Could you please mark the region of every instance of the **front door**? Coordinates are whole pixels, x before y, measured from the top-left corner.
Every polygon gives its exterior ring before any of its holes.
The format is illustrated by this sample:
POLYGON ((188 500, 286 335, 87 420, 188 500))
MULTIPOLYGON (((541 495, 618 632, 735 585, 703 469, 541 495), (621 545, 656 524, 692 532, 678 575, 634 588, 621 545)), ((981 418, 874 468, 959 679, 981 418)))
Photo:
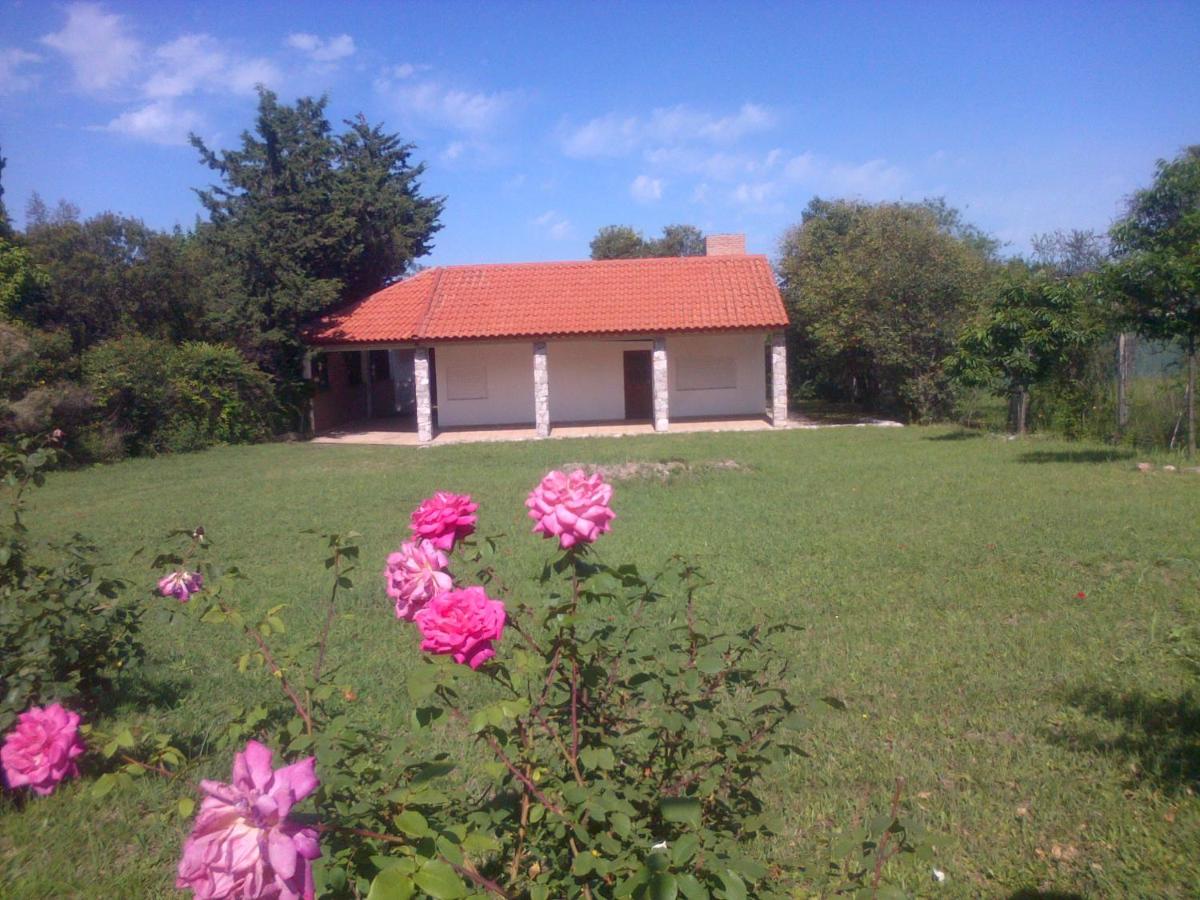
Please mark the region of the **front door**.
POLYGON ((647 350, 624 351, 624 375, 625 419, 650 419, 652 414, 653 400, 651 351, 647 350))

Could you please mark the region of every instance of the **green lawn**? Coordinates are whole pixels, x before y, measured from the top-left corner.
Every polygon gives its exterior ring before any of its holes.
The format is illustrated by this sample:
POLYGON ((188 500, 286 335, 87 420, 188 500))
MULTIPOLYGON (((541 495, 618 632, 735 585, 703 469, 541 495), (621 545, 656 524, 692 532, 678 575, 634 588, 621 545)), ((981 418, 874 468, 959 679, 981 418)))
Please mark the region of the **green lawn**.
MULTIPOLYGON (((605 559, 651 566, 678 551, 700 562, 716 585, 706 594, 710 614, 736 624, 783 618, 806 626, 794 646, 795 690, 844 698, 850 710, 815 717, 806 748, 773 787, 786 836, 766 853, 799 861, 819 861, 834 827, 885 806, 895 777, 902 776, 916 816, 947 837, 936 858, 948 881, 936 887, 925 867, 897 868, 902 885, 918 896, 1006 896, 1039 890, 1110 896, 1192 896, 1200 882, 1200 802, 1194 793, 1200 768, 1200 700, 1167 639, 1172 627, 1200 620, 1200 573, 1195 554, 1200 475, 1137 472, 1133 461, 1098 447, 980 436, 941 429, 849 429, 468 445, 427 449, 286 445, 231 448, 55 475, 36 497, 32 528, 45 536, 77 529, 99 541, 116 571, 150 585, 152 574, 130 555, 172 528, 203 524, 224 557, 248 574, 247 604, 286 603, 293 632, 313 626, 324 585, 321 548, 303 529, 354 530, 362 533, 363 569, 332 640, 365 715, 402 728, 408 703, 403 681, 414 660, 414 635, 393 621, 377 569, 406 532, 409 509, 436 488, 471 492, 480 503, 480 531, 506 533, 501 572, 525 596, 548 548, 529 533, 521 501, 545 470, 570 462, 735 461, 739 468, 695 467, 667 479, 637 478, 616 484, 614 530, 600 545, 605 559)), ((22 808, 0 798, 0 896, 169 896, 184 824, 154 816, 193 788, 147 779, 130 791, 93 801, 79 783, 22 808)), ((232 670, 235 643, 219 643, 220 630, 154 620, 147 627, 151 661, 128 712, 198 740, 218 730, 231 704, 251 700, 259 683, 232 670)), ((216 754, 191 776, 228 774, 228 756, 216 754)))

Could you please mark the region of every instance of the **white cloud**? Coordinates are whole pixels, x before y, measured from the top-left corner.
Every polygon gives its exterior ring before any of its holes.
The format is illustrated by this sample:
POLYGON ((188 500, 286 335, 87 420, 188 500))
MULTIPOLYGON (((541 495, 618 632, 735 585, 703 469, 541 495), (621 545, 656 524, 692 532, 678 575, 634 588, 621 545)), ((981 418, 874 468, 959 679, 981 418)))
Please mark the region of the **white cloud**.
POLYGON ((138 108, 123 113, 110 121, 103 129, 137 139, 165 145, 178 145, 186 143, 189 132, 196 130, 202 120, 195 111, 177 107, 171 99, 158 99, 138 108))
POLYGON ((149 97, 157 99, 176 98, 199 92, 248 94, 253 92, 257 84, 273 85, 282 82, 282 76, 272 62, 262 58, 235 58, 212 36, 205 34, 188 34, 160 46, 154 52, 155 67, 143 86, 143 92, 149 97))
POLYGON ((560 129, 562 149, 566 155, 579 158, 627 155, 642 147, 668 147, 686 144, 731 144, 750 134, 772 128, 777 118, 768 108, 752 103, 744 103, 734 115, 718 116, 682 105, 655 109, 647 116, 623 116, 613 113, 592 119, 580 126, 573 128, 564 124, 560 129))
POLYGON ((549 210, 533 220, 532 224, 542 229, 547 236, 554 240, 563 240, 571 237, 572 229, 570 221, 554 210, 549 210))
POLYGON ((133 73, 139 61, 141 43, 129 33, 122 16, 106 12, 98 3, 78 2, 67 5, 67 21, 60 31, 42 36, 42 43, 62 53, 72 66, 77 87, 89 93, 101 92, 121 84, 133 73))
POLYGON ((512 108, 519 96, 512 92, 477 92, 448 87, 437 80, 410 81, 419 68, 407 63, 387 68, 376 81, 376 90, 392 99, 402 112, 456 130, 470 132, 483 132, 493 129, 512 108))
POLYGON ((652 203, 662 198, 662 179, 652 178, 643 174, 637 176, 630 185, 630 193, 634 200, 641 203, 652 203))
POLYGON ((353 55, 357 50, 353 39, 348 33, 325 39, 313 34, 303 33, 291 33, 285 40, 285 45, 305 53, 313 62, 326 63, 334 62, 353 55))
POLYGON ((36 54, 17 48, 0 48, 0 94, 14 93, 31 88, 37 81, 37 75, 25 73, 20 71, 23 66, 41 61, 41 57, 36 54))

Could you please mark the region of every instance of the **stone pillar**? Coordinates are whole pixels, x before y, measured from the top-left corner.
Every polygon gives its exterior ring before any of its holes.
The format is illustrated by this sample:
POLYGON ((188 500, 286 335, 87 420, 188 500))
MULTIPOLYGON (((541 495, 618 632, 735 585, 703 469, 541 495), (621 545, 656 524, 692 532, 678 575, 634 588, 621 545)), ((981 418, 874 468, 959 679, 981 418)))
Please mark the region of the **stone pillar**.
POLYGON ((654 338, 652 353, 652 375, 654 426, 656 432, 666 432, 669 427, 669 387, 667 351, 665 338, 654 338))
POLYGON ((365 387, 365 404, 366 416, 367 420, 373 417, 373 384, 370 354, 370 350, 365 349, 360 351, 360 364, 362 369, 363 379, 363 383, 365 387))
POLYGON ((771 424, 775 427, 781 427, 787 424, 788 413, 787 372, 786 343, 785 335, 781 333, 773 333, 771 337, 771 377, 772 399, 771 424))
POLYGON ((539 438, 547 438, 550 434, 549 391, 549 384, 547 350, 547 343, 543 341, 533 342, 533 371, 536 433, 539 438))
POLYGON ((418 438, 421 443, 428 443, 433 439, 431 394, 430 386, 429 350, 425 347, 418 347, 414 352, 414 380, 416 397, 418 438))

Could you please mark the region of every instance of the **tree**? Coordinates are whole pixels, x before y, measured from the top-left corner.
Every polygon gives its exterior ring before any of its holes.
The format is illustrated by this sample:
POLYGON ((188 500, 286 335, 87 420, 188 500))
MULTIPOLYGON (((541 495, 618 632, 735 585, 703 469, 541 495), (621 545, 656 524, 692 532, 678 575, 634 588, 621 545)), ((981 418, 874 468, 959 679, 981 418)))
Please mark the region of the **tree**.
POLYGON ((1012 429, 1020 436, 1026 433, 1030 387, 1048 380, 1070 363, 1073 354, 1092 345, 1105 331, 1101 319, 1087 301, 1087 293, 1084 281, 1042 274, 1009 276, 995 297, 961 333, 955 353, 948 358, 946 368, 948 374, 964 385, 987 387, 1010 396, 1012 429))
POLYGON ((698 256, 705 256, 705 237, 702 231, 695 226, 683 224, 671 224, 663 227, 661 238, 647 239, 639 232, 630 226, 612 225, 602 227, 590 244, 592 260, 698 256))
POLYGON ((0 236, 0 316, 11 317, 14 311, 37 304, 46 295, 49 286, 47 275, 34 261, 28 249, 11 238, 0 236))
POLYGON ((1058 230, 1033 236, 1031 240, 1033 251, 1033 261, 1036 267, 1049 269, 1061 275, 1072 277, 1099 270, 1109 256, 1109 243, 1105 235, 1089 230, 1074 229, 1068 232, 1058 230))
POLYGON ((592 260, 625 259, 639 258, 649 255, 645 251, 645 241, 641 233, 629 226, 610 225, 600 228, 590 244, 591 256, 592 260))
POLYGON ((243 132, 239 149, 214 151, 194 134, 191 139, 205 165, 218 174, 221 183, 197 192, 210 220, 197 230, 210 258, 208 283, 212 324, 282 381, 284 392, 299 388, 302 349, 298 333, 303 322, 343 301, 358 299, 402 275, 413 260, 430 252, 445 200, 421 195, 418 179, 425 167, 410 161, 413 146, 359 118, 346 123, 350 130, 335 137, 325 114, 327 98, 302 98, 292 105, 281 104, 274 93, 261 88, 254 132, 243 132))
POLYGON ((77 209, 62 203, 52 215, 36 196, 30 206, 25 240, 31 260, 46 273, 39 289, 26 289, 6 300, 8 313, 38 328, 67 331, 77 353, 104 339, 134 332, 176 341, 187 339, 197 330, 202 313, 197 285, 206 268, 184 234, 157 232, 136 219, 105 212, 80 223, 77 209))
POLYGON ((1196 444, 1195 405, 1197 354, 1197 341, 1200 336, 1200 145, 1193 145, 1172 160, 1158 160, 1154 183, 1130 197, 1126 214, 1110 229, 1116 260, 1105 269, 1105 282, 1115 295, 1130 326, 1140 334, 1153 339, 1177 341, 1185 348, 1188 363, 1187 390, 1188 456, 1194 456, 1196 444))
POLYGON ((0 155, 0 239, 7 239, 12 237, 12 227, 3 199, 4 194, 3 177, 3 170, 5 169, 7 162, 6 158, 0 155))
POLYGON ((944 413, 951 401, 950 385, 941 365, 954 349, 960 326, 977 307, 990 269, 985 242, 976 234, 964 238, 960 218, 942 203, 870 203, 814 198, 804 212, 801 223, 784 233, 778 271, 792 323, 791 340, 800 379, 809 379, 826 398, 865 404, 874 408, 899 408, 920 420, 944 413))

